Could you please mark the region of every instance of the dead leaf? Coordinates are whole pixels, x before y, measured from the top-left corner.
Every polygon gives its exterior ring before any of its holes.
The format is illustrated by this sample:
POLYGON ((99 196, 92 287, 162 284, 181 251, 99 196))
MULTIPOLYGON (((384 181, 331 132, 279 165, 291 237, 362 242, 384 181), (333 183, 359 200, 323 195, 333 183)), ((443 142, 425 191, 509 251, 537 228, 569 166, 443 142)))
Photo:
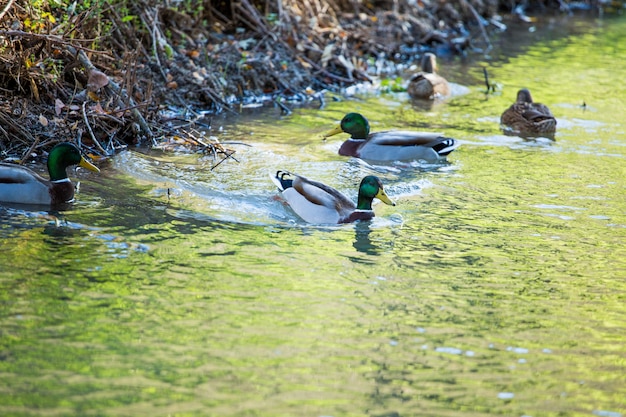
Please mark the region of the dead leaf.
POLYGON ((40 102, 40 98, 38 88, 34 78, 31 78, 30 81, 31 87, 31 91, 33 95, 35 102, 39 103, 40 102))
POLYGON ((98 162, 107 159, 107 157, 105 156, 96 155, 92 153, 87 153, 87 156, 93 161, 98 162))
POLYGON ((300 57, 298 56, 296 56, 296 58, 300 63, 303 67, 308 69, 312 68, 311 64, 310 64, 300 57))
POLYGON ((90 110, 96 113, 101 114, 105 114, 105 112, 99 102, 98 102, 94 104, 96 105, 90 106, 90 110))
POLYGON ((192 74, 195 79, 199 81, 204 81, 204 77, 202 77, 198 71, 194 71, 192 74))
POLYGON ((59 98, 55 99, 55 113, 58 117, 61 114, 62 110, 65 106, 65 105, 59 98))
POLYGON ((187 56, 193 59, 198 58, 200 56, 200 52, 197 50, 191 50, 186 52, 187 56))
POLYGON ((92 91, 88 91, 88 95, 91 100, 96 102, 99 101, 100 101, 100 97, 94 92, 92 91))
POLYGON ((107 75, 102 72, 98 70, 90 70, 87 86, 86 86, 89 91, 94 92, 98 91, 100 88, 104 87, 109 84, 109 79, 107 75))
POLYGON ((50 124, 49 123, 46 117, 42 115, 39 116, 39 121, 42 126, 46 127, 50 124))

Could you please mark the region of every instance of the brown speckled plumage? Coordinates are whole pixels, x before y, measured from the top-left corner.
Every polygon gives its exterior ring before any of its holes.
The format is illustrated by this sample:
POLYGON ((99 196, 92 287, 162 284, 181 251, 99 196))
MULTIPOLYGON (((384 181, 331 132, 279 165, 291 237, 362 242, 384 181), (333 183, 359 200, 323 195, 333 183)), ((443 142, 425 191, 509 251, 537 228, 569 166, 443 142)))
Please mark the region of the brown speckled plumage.
POLYGON ((553 139, 555 134, 557 121, 547 106, 540 103, 533 102, 529 89, 522 89, 518 92, 516 102, 511 105, 501 116, 501 124, 505 133, 525 137, 547 137, 553 139))
POLYGON ((422 59, 422 71, 416 74, 410 79, 407 91, 412 98, 432 100, 433 99, 446 97, 450 95, 450 88, 447 80, 443 77, 437 74, 437 69, 436 56, 431 53, 425 53, 422 59))

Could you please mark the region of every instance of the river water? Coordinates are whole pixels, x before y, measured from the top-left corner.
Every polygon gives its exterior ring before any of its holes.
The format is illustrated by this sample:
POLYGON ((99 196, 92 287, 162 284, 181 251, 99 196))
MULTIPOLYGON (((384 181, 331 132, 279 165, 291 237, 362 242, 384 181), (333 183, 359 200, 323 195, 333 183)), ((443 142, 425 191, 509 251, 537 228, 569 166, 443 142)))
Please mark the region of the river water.
POLYGON ((246 110, 237 118, 214 117, 210 134, 252 146, 232 144, 239 162, 227 161, 212 171, 210 156, 128 151, 101 165, 102 174, 78 172, 82 187, 74 208, 54 218, 45 212, 0 207, 0 416, 25 416, 626 416, 626 87, 626 19, 585 20, 559 18, 533 28, 513 28, 496 43, 492 56, 477 62, 441 61, 442 73, 450 80, 464 86, 455 97, 428 108, 411 103, 405 93, 363 94, 329 103, 323 110, 302 108, 282 117, 278 109, 246 110), (368 115, 373 131, 391 128, 441 131, 463 142, 444 165, 373 166, 335 154, 343 137, 321 138, 349 110, 368 115), (377 216, 372 222, 334 227, 303 224, 281 201, 267 174, 283 168, 326 182, 354 198, 361 176, 376 173, 398 206, 374 205, 377 216), (536 100, 548 104, 558 119, 556 141, 527 141, 501 134, 498 119, 522 87, 530 88, 536 100), (495 94, 484 95, 482 66, 499 86, 495 94))

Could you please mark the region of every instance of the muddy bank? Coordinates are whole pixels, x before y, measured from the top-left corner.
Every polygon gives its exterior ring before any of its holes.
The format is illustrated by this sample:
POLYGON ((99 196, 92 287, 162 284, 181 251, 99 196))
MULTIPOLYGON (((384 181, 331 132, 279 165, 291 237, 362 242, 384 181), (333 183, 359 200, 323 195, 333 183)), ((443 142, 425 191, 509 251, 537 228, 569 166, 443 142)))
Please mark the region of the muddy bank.
POLYGON ((395 76, 402 67, 416 61, 426 51, 454 55, 483 54, 491 49, 491 38, 504 30, 511 19, 533 22, 536 15, 572 13, 621 13, 623 2, 589 0, 581 2, 554 1, 454 0, 332 0, 232 1, 162 2, 147 0, 135 2, 97 0, 88 8, 67 1, 35 8, 28 0, 9 1, 0 14, 0 160, 42 155, 58 141, 76 141, 88 154, 104 157, 127 145, 158 145, 183 142, 191 147, 225 157, 230 151, 198 138, 195 121, 201 118, 201 112, 232 112, 239 104, 271 99, 303 101, 323 98, 323 91, 338 91, 351 84, 368 81, 372 76, 395 76))

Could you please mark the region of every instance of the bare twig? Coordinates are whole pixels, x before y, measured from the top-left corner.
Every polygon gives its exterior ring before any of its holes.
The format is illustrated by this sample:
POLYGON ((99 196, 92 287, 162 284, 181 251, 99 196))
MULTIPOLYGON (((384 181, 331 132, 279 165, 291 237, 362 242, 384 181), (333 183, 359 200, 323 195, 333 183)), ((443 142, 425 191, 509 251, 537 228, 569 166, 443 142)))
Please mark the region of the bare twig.
POLYGON ((3 17, 8 11, 12 6, 14 2, 14 0, 9 0, 6 5, 0 13, 0 19, 1 21, 3 17))
POLYGON ((280 96, 275 99, 275 103, 281 108, 281 113, 285 115, 291 115, 292 113, 291 109, 290 109, 283 103, 282 102, 282 96, 281 98, 280 96))
POLYGON ((216 94, 212 89, 208 87, 205 87, 201 89, 201 91, 207 94, 211 99, 215 103, 223 106, 223 108, 230 112, 234 114, 237 114, 237 112, 231 108, 231 106, 225 101, 216 94))
POLYGON ((470 2, 466 0, 462 0, 462 2, 471 12, 477 22, 482 35, 484 38, 487 45, 486 52, 490 51, 492 48, 492 44, 484 26, 482 18, 470 2))
POLYGON ((237 159, 232 156, 234 153, 234 151, 230 152, 224 152, 225 157, 221 159, 218 163, 212 166, 210 170, 212 171, 216 168, 223 162, 227 159, 231 158, 237 162, 239 162, 237 159))
POLYGON ((72 41, 68 41, 57 35, 49 35, 26 32, 18 30, 0 30, 0 35, 5 35, 11 37, 22 37, 34 39, 39 39, 48 41, 54 44, 58 44, 95 54, 105 55, 113 59, 106 51, 99 51, 84 47, 76 44, 76 42, 94 42, 96 39, 81 39, 83 40, 73 39, 72 41))
POLYGON ((4 127, 9 128, 18 133, 18 135, 13 135, 11 138, 18 139, 26 144, 31 143, 36 141, 36 139, 28 130, 24 128, 19 124, 15 122, 13 117, 3 111, 0 111, 0 121, 4 127))
MULTIPOLYGON (((150 128, 143 116, 139 111, 135 102, 117 83, 110 79, 108 85, 104 88, 109 88, 121 97, 124 97, 130 105, 131 111, 135 119, 144 133, 150 140, 154 141, 154 137, 150 128)), ((95 70, 97 69, 91 62, 83 50, 77 51, 71 46, 67 46, 68 51, 77 56, 79 60, 88 71, 95 70)))
POLYGON ((483 72, 486 89, 485 94, 494 93, 496 92, 496 87, 497 87, 496 83, 492 83, 489 78, 487 67, 483 67, 483 72))
POLYGON ((152 50, 154 59, 156 60, 157 66, 163 78, 163 79, 167 81, 167 77, 163 69, 160 59, 158 51, 158 45, 162 42, 163 38, 158 27, 158 18, 159 10, 156 6, 154 13, 154 18, 150 24, 143 19, 142 20, 148 31, 151 35, 152 41, 152 50))
POLYGON ((25 154, 25 157, 20 158, 20 166, 24 161, 26 156, 27 158, 32 153, 39 142, 39 138, 35 138, 34 141, 28 150, 25 154))
POLYGON ((107 152, 102 146, 94 134, 89 122, 86 111, 86 102, 83 102, 82 107, 82 113, 84 122, 87 127, 89 133, 92 140, 96 145, 99 150, 105 155, 109 154, 107 152))

